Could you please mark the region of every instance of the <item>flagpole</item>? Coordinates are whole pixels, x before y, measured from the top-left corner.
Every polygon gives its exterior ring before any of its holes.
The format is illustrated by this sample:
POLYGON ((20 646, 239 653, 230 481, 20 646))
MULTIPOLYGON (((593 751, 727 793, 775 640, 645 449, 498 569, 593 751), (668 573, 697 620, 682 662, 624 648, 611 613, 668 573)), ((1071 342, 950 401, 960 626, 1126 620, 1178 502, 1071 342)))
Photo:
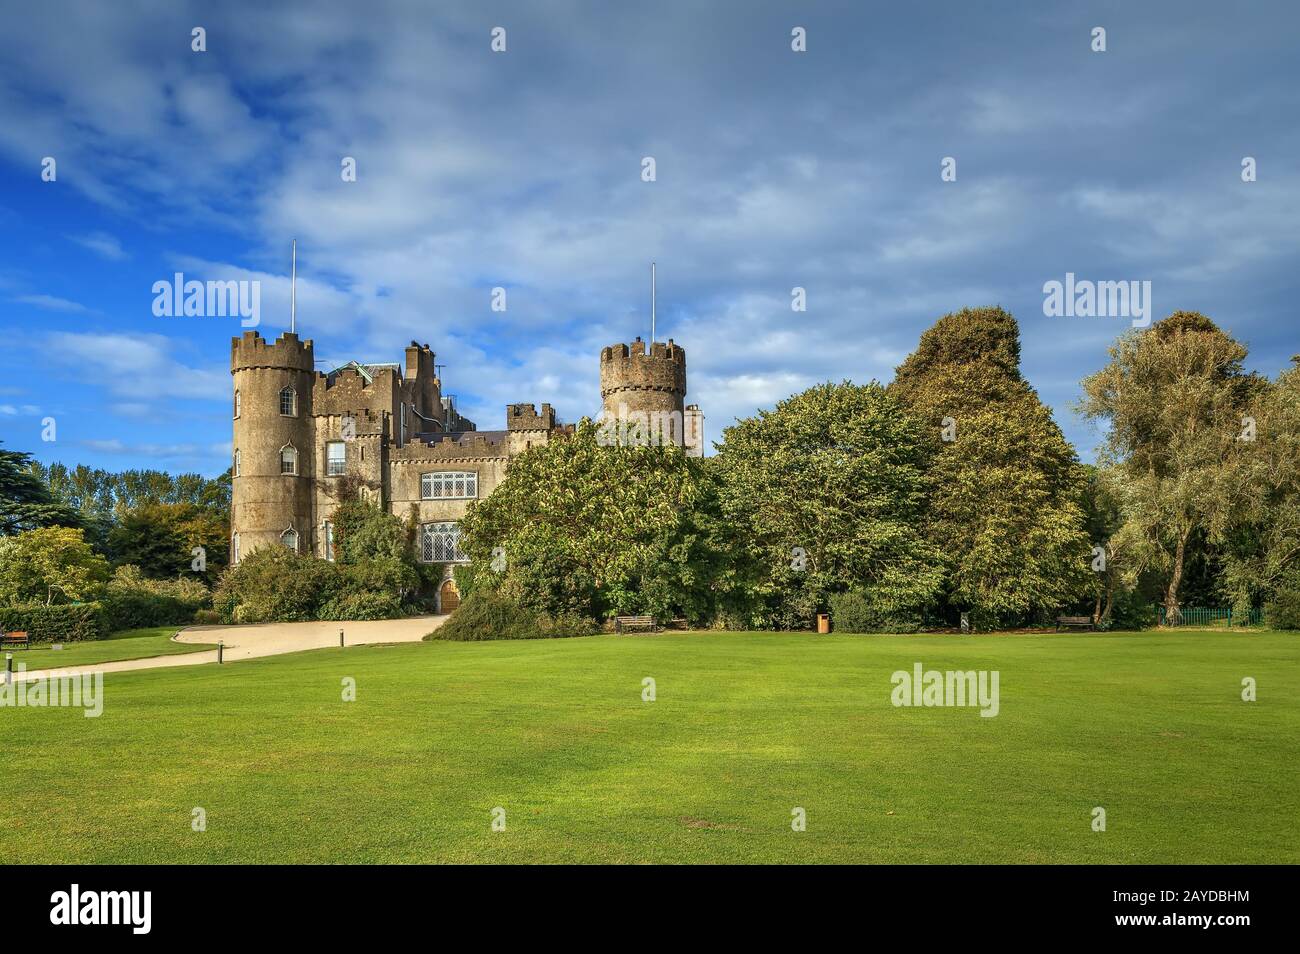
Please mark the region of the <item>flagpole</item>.
POLYGON ((296 237, 292 243, 291 287, 291 333, 296 333, 296 237))

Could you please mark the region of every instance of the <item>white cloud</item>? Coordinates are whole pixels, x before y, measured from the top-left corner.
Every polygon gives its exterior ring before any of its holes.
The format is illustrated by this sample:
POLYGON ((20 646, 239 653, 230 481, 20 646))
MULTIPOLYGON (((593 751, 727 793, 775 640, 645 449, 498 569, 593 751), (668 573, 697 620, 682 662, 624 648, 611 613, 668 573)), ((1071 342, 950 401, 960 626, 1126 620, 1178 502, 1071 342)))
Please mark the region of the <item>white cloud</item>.
POLYGON ((45 294, 20 295, 13 300, 18 302, 46 310, 70 313, 88 313, 89 309, 82 304, 66 299, 45 294))
MULTIPOLYGON (((229 372, 220 369, 188 366, 173 356, 178 347, 175 341, 160 334, 71 333, 61 332, 49 336, 50 353, 56 356, 65 370, 100 384, 112 394, 124 398, 138 398, 144 387, 157 398, 187 398, 225 401, 230 390, 229 372)), ((159 416, 167 414, 167 407, 154 405, 159 416)))
POLYGON ((88 249, 103 258, 110 261, 123 261, 130 257, 116 237, 106 232, 98 231, 78 236, 69 236, 70 240, 88 249))

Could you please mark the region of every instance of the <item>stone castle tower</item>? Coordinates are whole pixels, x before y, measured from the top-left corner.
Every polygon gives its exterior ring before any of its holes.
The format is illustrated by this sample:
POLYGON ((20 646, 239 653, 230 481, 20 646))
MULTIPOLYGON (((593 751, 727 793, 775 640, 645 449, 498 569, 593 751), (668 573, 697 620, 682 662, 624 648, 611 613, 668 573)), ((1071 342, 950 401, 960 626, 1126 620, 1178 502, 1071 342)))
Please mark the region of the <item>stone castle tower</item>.
POLYGON ((315 450, 311 406, 315 373, 312 342, 301 342, 296 334, 284 333, 272 344, 253 332, 246 332, 242 338, 232 339, 231 359, 234 393, 233 446, 237 454, 232 482, 231 524, 241 530, 240 547, 245 553, 265 544, 280 544, 286 530, 298 535, 311 526, 312 510, 311 478, 315 476, 315 450), (282 459, 294 458, 297 474, 309 479, 286 480, 282 474, 282 459))
POLYGON ((673 342, 651 342, 647 354, 646 343, 638 336, 631 344, 620 343, 603 348, 600 357, 600 385, 604 420, 623 420, 630 416, 647 415, 653 429, 663 428, 663 437, 683 446, 697 457, 703 450, 703 417, 698 405, 685 405, 686 386, 686 357, 684 349, 673 342))

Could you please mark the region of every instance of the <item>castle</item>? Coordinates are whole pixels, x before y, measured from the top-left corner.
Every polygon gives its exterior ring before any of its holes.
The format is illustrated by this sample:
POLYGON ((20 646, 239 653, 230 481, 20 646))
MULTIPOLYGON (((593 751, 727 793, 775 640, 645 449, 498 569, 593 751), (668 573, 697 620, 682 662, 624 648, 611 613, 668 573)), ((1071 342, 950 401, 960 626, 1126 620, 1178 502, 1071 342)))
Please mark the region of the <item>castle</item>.
MULTIPOLYGON (((504 480, 512 459, 573 429, 560 423, 551 405, 508 404, 504 430, 482 431, 456 410, 454 397, 444 394, 433 351, 413 341, 405 350, 405 364, 363 364, 352 361, 327 372, 316 371, 312 342, 287 331, 271 343, 254 330, 232 339, 233 419, 231 563, 260 546, 277 545, 324 559, 334 559, 332 513, 352 489, 403 519, 415 516, 417 559, 444 565, 444 578, 438 590, 438 611, 449 612, 460 603, 450 566, 466 559, 459 545, 458 524, 472 502, 487 496, 504 480)), ((686 363, 684 350, 672 341, 647 344, 640 339, 603 348, 600 355, 601 422, 648 422, 692 455, 703 454, 703 417, 697 405, 685 405, 686 363)))

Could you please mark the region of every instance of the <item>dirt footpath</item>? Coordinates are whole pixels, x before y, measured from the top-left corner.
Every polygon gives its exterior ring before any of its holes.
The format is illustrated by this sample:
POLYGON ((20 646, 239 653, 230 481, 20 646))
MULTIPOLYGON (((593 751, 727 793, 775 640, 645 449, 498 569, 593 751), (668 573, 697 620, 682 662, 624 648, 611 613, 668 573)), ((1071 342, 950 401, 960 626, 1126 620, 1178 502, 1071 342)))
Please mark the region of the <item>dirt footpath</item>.
MULTIPOLYGON (((172 638, 177 642, 201 644, 223 642, 225 663, 260 657, 338 646, 340 629, 344 631, 345 645, 415 642, 444 622, 448 616, 430 616, 391 620, 354 622, 317 622, 266 624, 239 626, 196 626, 185 629, 172 638)), ((31 670, 14 677, 26 680, 47 676, 54 672, 103 673, 216 663, 217 651, 209 650, 183 654, 84 665, 57 669, 31 670)))

